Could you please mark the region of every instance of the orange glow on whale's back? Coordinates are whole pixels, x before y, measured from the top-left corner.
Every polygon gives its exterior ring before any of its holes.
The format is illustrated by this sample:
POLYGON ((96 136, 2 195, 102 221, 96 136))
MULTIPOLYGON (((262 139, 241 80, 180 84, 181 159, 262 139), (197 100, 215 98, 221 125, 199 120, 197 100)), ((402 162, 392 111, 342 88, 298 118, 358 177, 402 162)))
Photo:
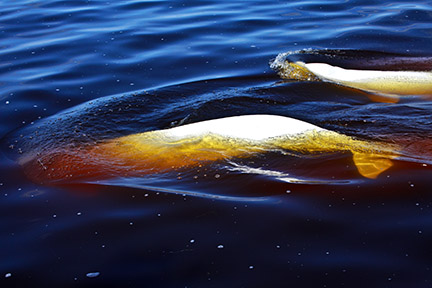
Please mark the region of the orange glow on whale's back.
POLYGON ((279 151, 282 155, 286 152, 301 155, 342 152, 353 153, 353 161, 361 175, 368 178, 375 178, 381 173, 392 166, 391 159, 397 156, 395 147, 386 144, 370 142, 355 139, 351 137, 321 128, 299 120, 277 116, 249 115, 205 121, 169 129, 152 131, 124 136, 81 148, 69 149, 65 148, 43 154, 26 161, 21 161, 27 174, 31 178, 41 182, 60 182, 103 179, 118 177, 136 176, 174 171, 234 158, 246 158, 265 153, 279 151), (278 124, 286 120, 285 124, 296 125, 291 134, 279 130, 291 130, 286 127, 272 131, 264 127, 268 124, 278 124), (258 125, 245 126, 244 119, 254 121, 267 121, 260 129, 258 125), (232 131, 226 132, 222 129, 226 124, 228 130, 231 125, 232 131), (241 127, 251 131, 241 131, 241 127), (238 132, 242 137, 235 137, 238 132))

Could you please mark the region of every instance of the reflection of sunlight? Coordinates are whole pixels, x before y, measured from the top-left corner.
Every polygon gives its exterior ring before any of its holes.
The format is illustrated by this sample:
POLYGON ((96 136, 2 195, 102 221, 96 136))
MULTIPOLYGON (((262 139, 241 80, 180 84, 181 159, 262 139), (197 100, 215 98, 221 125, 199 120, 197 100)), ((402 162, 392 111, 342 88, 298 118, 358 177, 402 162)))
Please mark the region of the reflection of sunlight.
POLYGON ((21 196, 22 197, 26 198, 30 198, 34 197, 39 196, 46 193, 45 191, 37 189, 34 189, 23 193, 21 196))
POLYGON ((157 181, 147 179, 143 178, 133 178, 135 177, 124 178, 126 177, 114 179, 101 181, 90 181, 85 183, 91 184, 112 186, 133 188, 146 190, 156 192, 175 194, 184 196, 189 196, 212 199, 217 200, 230 201, 253 202, 267 202, 273 200, 268 197, 252 197, 231 196, 220 194, 214 194, 202 192, 197 192, 180 189, 174 187, 172 188, 167 188, 166 183, 162 183, 158 185, 157 181))
POLYGON ((296 184, 351 184, 357 181, 352 180, 324 180, 300 178, 296 176, 293 176, 288 173, 260 168, 256 168, 238 164, 234 162, 229 161, 230 166, 226 166, 225 168, 232 171, 240 172, 246 174, 253 174, 265 176, 272 178, 279 181, 296 184))

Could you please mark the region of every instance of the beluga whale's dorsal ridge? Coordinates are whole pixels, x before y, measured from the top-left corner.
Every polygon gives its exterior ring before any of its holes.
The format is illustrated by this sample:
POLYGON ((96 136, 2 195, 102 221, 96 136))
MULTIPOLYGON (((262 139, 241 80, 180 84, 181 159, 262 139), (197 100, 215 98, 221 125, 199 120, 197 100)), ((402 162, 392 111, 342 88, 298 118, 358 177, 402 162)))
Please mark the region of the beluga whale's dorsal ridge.
POLYGON ((243 116, 236 116, 211 120, 204 121, 192 124, 177 127, 160 131, 168 137, 179 138, 202 136, 209 134, 213 134, 231 138, 255 141, 262 141, 271 138, 304 133, 311 130, 319 131, 324 129, 306 122, 291 118, 273 115, 245 115, 243 116))

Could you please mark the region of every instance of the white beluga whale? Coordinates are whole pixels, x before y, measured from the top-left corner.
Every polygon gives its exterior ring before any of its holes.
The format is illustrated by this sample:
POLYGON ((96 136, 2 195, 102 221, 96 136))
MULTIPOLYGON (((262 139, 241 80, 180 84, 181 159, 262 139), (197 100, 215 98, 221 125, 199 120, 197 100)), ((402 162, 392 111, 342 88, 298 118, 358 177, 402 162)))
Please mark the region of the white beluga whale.
POLYGON ((391 159, 397 157, 397 148, 389 144, 361 140, 319 127, 303 121, 283 116, 269 115, 243 115, 204 121, 171 128, 128 135, 81 147, 71 148, 66 147, 37 153, 39 154, 24 153, 18 161, 23 167, 29 177, 43 183, 50 183, 96 179, 154 174, 202 166, 218 161, 228 161, 238 158, 247 158, 259 154, 278 151, 294 152, 299 155, 304 155, 341 152, 352 153, 354 163, 361 175, 368 178, 374 178, 393 165, 391 159))
POLYGON ((432 95, 432 72, 404 71, 384 71, 368 70, 346 69, 324 63, 306 63, 296 62, 296 64, 303 67, 317 76, 321 79, 331 81, 343 85, 371 92, 382 93, 392 95, 432 95))
POLYGON ((406 57, 383 54, 376 55, 371 53, 368 54, 353 50, 348 52, 343 50, 303 50, 291 52, 282 53, 271 63, 271 67, 276 70, 282 78, 305 81, 323 81, 361 90, 388 97, 384 98, 371 97, 371 99, 378 99, 387 102, 397 102, 401 96, 413 95, 418 96, 428 96, 432 97, 432 58, 424 57, 406 57), (354 54, 359 53, 358 57, 354 54))

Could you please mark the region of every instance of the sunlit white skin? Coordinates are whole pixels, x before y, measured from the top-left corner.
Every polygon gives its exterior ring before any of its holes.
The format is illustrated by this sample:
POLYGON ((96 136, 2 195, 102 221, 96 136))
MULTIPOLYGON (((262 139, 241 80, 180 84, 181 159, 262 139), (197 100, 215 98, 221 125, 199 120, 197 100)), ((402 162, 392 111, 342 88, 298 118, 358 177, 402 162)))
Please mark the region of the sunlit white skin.
POLYGON ((340 67, 334 66, 324 63, 309 63, 297 62, 297 64, 301 65, 314 74, 324 80, 335 82, 344 85, 368 91, 386 93, 396 95, 432 95, 432 72, 422 71, 390 71, 368 70, 345 69, 340 67))
POLYGON ((244 115, 204 121, 164 130, 158 130, 165 136, 171 138, 176 138, 180 139, 205 135, 209 134, 218 135, 225 137, 256 141, 261 141, 274 137, 294 135, 300 134, 310 130, 321 131, 325 129, 303 121, 286 117, 274 115, 244 115))

